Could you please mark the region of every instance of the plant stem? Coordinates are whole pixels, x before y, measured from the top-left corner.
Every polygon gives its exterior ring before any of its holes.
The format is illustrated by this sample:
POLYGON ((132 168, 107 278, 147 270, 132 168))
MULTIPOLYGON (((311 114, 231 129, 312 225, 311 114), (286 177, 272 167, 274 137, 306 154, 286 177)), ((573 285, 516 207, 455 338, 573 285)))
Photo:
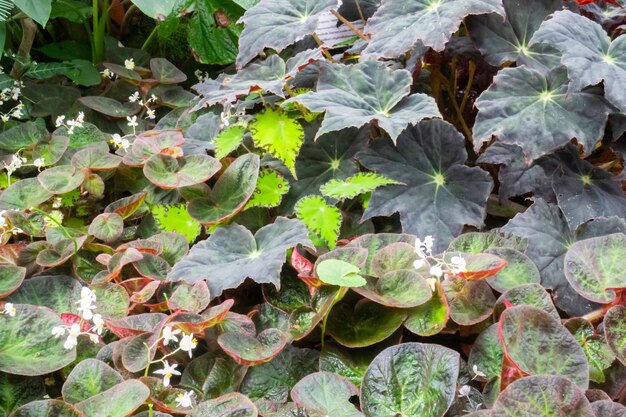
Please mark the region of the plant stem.
POLYGON ((460 106, 460 110, 462 114, 464 112, 472 85, 474 76, 475 75, 476 67, 475 63, 473 61, 469 61, 469 72, 468 81, 466 85, 463 97, 460 106))
POLYGON ((72 240, 74 247, 74 255, 76 254, 78 250, 78 246, 77 242, 71 235, 63 225, 54 218, 45 212, 39 209, 35 208, 32 210, 46 217, 53 222, 60 228, 62 232, 68 239, 72 240))
POLYGON ((324 350, 325 342, 325 336, 327 321, 332 309, 337 302, 344 296, 347 289, 348 288, 341 287, 334 299, 325 316, 322 324, 321 337, 321 348, 322 352, 324 350))
POLYGON ((156 25, 151 32, 148 37, 143 44, 141 48, 142 50, 146 50, 146 49, 154 38, 158 31, 158 25, 156 25))
POLYGON ((365 23, 366 21, 362 12, 362 10, 359 3, 359 0, 354 0, 358 13, 362 21, 365 23))
POLYGON ((357 28, 350 22, 344 17, 340 14, 339 14, 337 10, 331 8, 330 12, 340 21, 344 24, 362 39, 369 42, 369 38, 361 31, 357 28))
POLYGON ((323 43, 316 33, 313 33, 312 36, 315 41, 322 50, 323 53, 326 57, 331 63, 335 63, 334 59, 332 57, 328 51, 324 48, 323 43))

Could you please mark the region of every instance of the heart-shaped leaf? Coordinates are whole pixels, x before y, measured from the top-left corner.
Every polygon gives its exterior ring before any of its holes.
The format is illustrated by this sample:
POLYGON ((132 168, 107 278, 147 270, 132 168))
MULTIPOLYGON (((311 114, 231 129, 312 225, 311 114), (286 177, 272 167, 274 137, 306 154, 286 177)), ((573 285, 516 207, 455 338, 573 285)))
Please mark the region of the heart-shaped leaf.
POLYGON ((467 156, 464 146, 464 138, 453 126, 444 121, 435 120, 423 122, 404 131, 398 139, 396 147, 389 139, 380 138, 373 141, 369 149, 359 153, 358 159, 366 167, 386 177, 407 185, 390 185, 374 191, 368 206, 363 215, 363 220, 378 216, 389 216, 396 212, 400 212, 400 218, 404 232, 423 236, 432 235, 435 240, 435 251, 445 249, 452 238, 458 235, 466 224, 480 226, 485 215, 487 198, 493 186, 490 178, 487 173, 476 167, 471 168, 464 165, 467 156))
POLYGON ((280 284, 279 273, 284 262, 286 250, 299 244, 312 247, 305 226, 297 220, 278 217, 274 223, 263 227, 254 235, 244 227, 236 224, 219 228, 206 240, 195 245, 184 259, 175 265, 168 275, 168 281, 181 280, 193 282, 203 279, 207 280, 211 296, 215 297, 220 296, 224 289, 236 288, 248 277, 260 283, 273 283, 277 288, 280 284))
POLYGON ((192 284, 184 282, 180 282, 170 297, 167 302, 169 307, 174 310, 179 310, 188 311, 194 313, 198 313, 207 307, 211 299, 208 286, 205 281, 198 281, 192 284))
POLYGON ((425 278, 414 270, 402 269, 388 272, 378 278, 366 277, 366 285, 352 289, 357 293, 379 304, 390 307, 399 308, 408 308, 422 305, 430 300, 432 296, 432 290, 425 278))
POLYGON ((143 169, 144 174, 149 181, 161 188, 168 189, 174 189, 193 185, 205 182, 221 169, 221 165, 218 160, 207 155, 191 155, 181 158, 176 158, 168 155, 158 154, 153 156, 145 162, 143 169))
POLYGON ((486 281, 492 288, 501 293, 521 285, 535 283, 540 283, 541 279, 539 271, 537 267, 528 256, 519 251, 509 248, 495 247, 486 250, 486 253, 494 255, 506 261, 506 265, 492 277, 486 279, 486 281))
POLYGON ((89 147, 80 150, 73 155, 71 161, 72 165, 79 169, 102 170, 106 171, 115 169, 121 164, 122 160, 119 156, 109 153, 107 149, 102 149, 98 147, 89 147))
POLYGON ((12 265, 0 265, 0 298, 3 298, 19 288, 23 281, 25 277, 26 273, 26 268, 12 265))
POLYGON ((459 356, 457 352, 439 345, 415 343, 405 343, 390 347, 381 352, 372 362, 365 373, 361 389, 361 404, 363 413, 368 417, 390 417, 399 415, 429 417, 442 417, 454 401, 456 382, 459 371, 459 356))
POLYGON ((604 320, 604 329, 607 342, 609 346, 621 363, 626 364, 626 306, 613 306, 606 314, 604 320))
POLYGON ((208 197, 194 199, 189 203, 188 208, 190 215, 204 225, 208 226, 217 224, 230 218, 243 209, 245 205, 254 192, 258 176, 260 160, 258 155, 254 154, 246 154, 238 158, 224 171, 215 184, 208 197))
POLYGON ((51 310, 47 308, 23 304, 17 304, 15 316, 4 315, 0 316, 1 323, 0 330, 0 371, 20 375, 29 376, 42 375, 53 372, 62 368, 74 361, 76 357, 76 348, 66 349, 63 345, 65 341, 63 338, 55 338, 50 332, 53 327, 66 325, 61 318, 51 310))
POLYGON ((358 389, 348 380, 334 373, 328 372, 318 372, 307 375, 294 386, 291 392, 292 398, 297 405, 304 408, 309 416, 318 416, 355 417, 363 417, 362 413, 356 410, 355 406, 349 401, 351 397, 359 394, 358 389))
POLYGON ((450 316, 457 324, 466 325, 473 325, 483 320, 491 315, 496 302, 495 296, 487 283, 483 281, 468 281, 454 277, 450 277, 442 283, 442 287, 445 292, 449 306, 450 316))
POLYGON ((462 21, 466 16, 495 13, 505 16, 505 11, 500 0, 387 0, 381 6, 368 21, 365 28, 366 32, 371 34, 371 40, 363 52, 366 56, 394 58, 398 57, 413 49, 418 42, 437 51, 442 51, 453 33, 457 31, 462 21))
POLYGON ((317 265, 315 270, 320 280, 327 284, 336 285, 343 287, 359 287, 365 285, 366 281, 359 273, 360 269, 356 266, 348 262, 337 259, 328 259, 321 262, 317 265))
POLYGON ((187 76, 173 64, 165 58, 152 58, 150 61, 150 68, 153 78, 161 84, 176 84, 185 82, 187 80, 187 76))
POLYGON ((492 417, 528 417, 565 415, 573 417, 589 417, 594 415, 589 402, 586 398, 583 390, 566 378, 559 376, 542 375, 526 377, 514 382, 501 393, 495 403, 492 412, 492 417))
POLYGON ((49 134, 45 127, 45 124, 31 121, 15 126, 2 132, 0 135, 0 149, 1 149, 10 153, 15 153, 25 148, 30 148, 30 147, 46 140, 49 136, 49 134))
POLYGON ((344 348, 336 346, 331 343, 327 343, 324 349, 321 353, 319 363, 320 371, 333 372, 347 379, 356 386, 360 388, 363 376, 369 364, 373 359, 378 351, 377 349, 356 350, 344 348))
POLYGON ((196 391, 204 393, 206 398, 214 398, 232 392, 235 388, 239 386, 246 373, 247 368, 237 364, 231 357, 218 350, 216 351, 207 353, 192 360, 185 368, 181 377, 181 385, 195 389, 196 391))
POLYGON ((541 309, 549 314, 556 319, 560 319, 559 313, 553 303, 550 295, 540 284, 528 284, 515 287, 503 293, 498 299, 494 313, 494 317, 498 318, 505 309, 511 306, 522 305, 527 305, 541 309))
POLYGON ((47 307, 55 311, 59 314, 64 313, 69 313, 78 314, 76 302, 80 299, 81 287, 80 282, 70 276, 60 275, 43 275, 26 279, 18 290, 11 294, 6 300, 18 304, 30 304, 40 306, 47 307))
POLYGON ((76 404, 76 408, 86 415, 97 417, 123 417, 130 414, 140 406, 148 399, 150 392, 148 388, 142 383, 136 380, 126 380, 109 389, 76 404), (116 404, 113 409, 110 404, 116 404))
POLYGON ((213 399, 208 400, 200 403, 195 406, 189 415, 189 417, 202 417, 206 416, 217 417, 258 417, 258 412, 256 406, 244 395, 235 392, 213 399))
POLYGON ((303 94, 289 99, 284 103, 295 102, 300 103, 313 112, 327 112, 322 124, 316 135, 316 139, 325 133, 341 130, 350 127, 359 127, 374 121, 391 136, 394 143, 402 131, 410 124, 415 124, 425 118, 440 117, 436 104, 432 98, 423 94, 410 94, 411 76, 407 70, 391 70, 384 63, 375 61, 366 61, 351 66, 330 64, 322 65, 316 91, 303 94))
POLYGON ((113 213, 102 213, 94 219, 89 227, 89 234, 105 242, 115 242, 121 235, 124 228, 124 220, 119 214, 113 213))
POLYGON ((600 237, 577 241, 571 245, 565 256, 565 275, 568 281, 576 291, 584 297, 592 301, 605 304, 612 302, 616 296, 614 289, 621 289, 626 288, 626 233, 616 233, 600 237))
POLYGON ((86 96, 78 99, 79 102, 85 106, 91 109, 108 116, 118 118, 123 118, 134 115, 141 110, 141 106, 135 102, 122 103, 112 98, 100 96, 86 96))
POLYGON ((38 206, 52 197, 54 194, 45 189, 37 178, 27 178, 13 183, 0 194, 0 210, 20 210, 27 209, 38 206))
POLYGON ((475 141, 475 149, 478 150, 495 135, 500 143, 520 146, 522 150, 526 164, 567 144, 572 138, 576 138, 586 151, 590 152, 602 136, 607 119, 611 109, 601 96, 585 91, 571 90, 567 76, 567 72, 561 67, 547 74, 523 66, 504 69, 497 74, 492 85, 474 103, 479 110, 473 130, 475 141))
POLYGON ((426 302, 410 310, 407 319, 403 325, 410 331, 421 336, 430 336, 438 333, 442 331, 450 318, 450 310, 446 296, 440 284, 436 284, 432 297, 426 302))
POLYGON ((105 363, 99 360, 89 358, 82 361, 71 371, 63 385, 62 392, 64 400, 69 403, 74 404, 92 397, 115 386, 123 381, 122 376, 115 370, 105 363))
POLYGON ((79 410, 72 405, 59 400, 42 400, 38 401, 34 401, 24 405, 16 410, 11 416, 14 417, 47 417, 51 416, 60 417, 82 417, 83 415, 79 410))
POLYGON ((223 159, 240 146, 244 138, 245 130, 243 126, 235 125, 224 130, 214 139, 215 149, 215 155, 217 159, 223 159))
POLYGON ((626 408, 622 405, 611 400, 601 400, 592 402, 591 407, 596 417, 622 417, 626 416, 626 408))
POLYGON ((228 332, 221 334, 218 338, 218 343, 223 350, 237 362, 243 365, 250 366, 260 365, 273 359, 283 348, 287 341, 286 335, 278 329, 268 329, 255 336, 240 332, 228 332))
POLYGON ((502 313, 499 325, 499 335, 506 354, 520 370, 531 375, 557 375, 567 377, 583 389, 587 389, 589 382, 589 370, 586 355, 576 340, 559 321, 544 311, 537 308, 523 305, 509 308, 502 313))
POLYGON ((62 165, 47 169, 40 173, 37 178, 42 186, 49 192, 55 194, 65 194, 79 187, 85 179, 85 171, 70 165, 62 165))

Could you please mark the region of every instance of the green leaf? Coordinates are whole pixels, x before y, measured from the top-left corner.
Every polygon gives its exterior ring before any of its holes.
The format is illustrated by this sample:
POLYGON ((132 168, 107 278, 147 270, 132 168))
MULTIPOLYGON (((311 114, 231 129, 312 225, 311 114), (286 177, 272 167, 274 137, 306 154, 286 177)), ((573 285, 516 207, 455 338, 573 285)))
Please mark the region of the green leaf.
POLYGON ((102 213, 93 220, 89 227, 89 234, 105 242, 114 242, 121 236, 124 228, 124 221, 120 215, 115 213, 102 213))
POLYGON ((24 404, 32 402, 42 398, 46 392, 43 379, 39 377, 28 377, 13 375, 5 373, 0 373, 0 414, 4 417, 8 415, 17 408, 24 404))
POLYGON ((173 310, 182 310, 198 314, 208 306, 211 298, 207 284, 203 281, 198 281, 192 284, 184 282, 179 283, 167 302, 168 307, 173 310))
POLYGON ((0 316, 1 323, 0 330, 0 371, 27 376, 43 375, 60 369, 71 363, 76 357, 76 348, 64 349, 64 339, 53 337, 50 332, 53 327, 66 325, 59 316, 48 308, 22 304, 15 305, 17 311, 14 317, 6 315, 0 316))
POLYGON ((356 417, 363 417, 362 413, 358 411, 350 401, 351 397, 359 394, 359 390, 348 380, 334 373, 328 372, 317 372, 306 376, 299 381, 293 388, 290 395, 298 407, 303 407, 310 416, 356 417))
POLYGON ((247 202, 253 193, 257 183, 260 161, 259 156, 255 154, 245 154, 236 159, 222 174, 214 185, 207 198, 197 198, 190 201, 188 205, 189 214, 205 226, 215 225, 229 219, 244 208, 247 202))
POLYGON ((232 7, 232 3, 227 3, 213 0, 211 1, 196 2, 196 12, 188 24, 188 38, 189 44, 202 64, 224 65, 233 63, 237 55, 237 44, 239 36, 241 32, 241 27, 233 23, 240 17, 239 11, 232 7), (224 27, 216 21, 215 15, 217 11, 224 17, 232 22, 224 27))
POLYGON ((115 386, 123 381, 122 376, 115 370, 105 363, 99 360, 89 358, 78 363, 70 373, 64 383, 62 389, 63 399, 70 404, 74 404, 92 397, 115 386))
POLYGON ((285 260, 286 250, 300 244, 309 247, 313 246, 309 239, 305 226, 298 220, 278 217, 274 223, 265 226, 258 230, 254 235, 244 227, 236 224, 224 227, 217 228, 209 238, 193 246, 189 254, 173 267, 167 277, 168 281, 185 280, 191 282, 206 278, 212 298, 221 295, 224 289, 236 288, 248 277, 259 283, 271 283, 278 287, 280 286, 280 271, 285 260))
POLYGON ((363 413, 368 417, 392 417, 397 416, 442 417, 455 398, 456 384, 459 372, 459 354, 452 350, 436 344, 406 343, 387 348, 374 359, 365 373, 361 389, 361 404, 363 413))
POLYGON ((269 152, 284 163, 288 167, 292 174, 296 177, 295 164, 296 158, 302 145, 304 137, 304 132, 302 127, 297 121, 290 118, 284 112, 268 109, 256 116, 254 121, 249 126, 255 145, 269 152))
POLYGON ((133 4, 134 4, 146 15, 153 19, 161 21, 170 15, 171 12, 181 4, 185 4, 183 0, 164 0, 157 2, 150 0, 132 0, 133 4))
MULTIPOLYGON (((181 377, 181 385, 192 388, 205 394, 206 398, 214 398, 226 394, 235 390, 240 384, 246 373, 247 368, 238 364, 231 358, 220 350, 216 350, 193 359, 185 368, 181 377)), ((250 373, 255 368, 251 368, 250 373)), ((246 393, 242 388, 242 392, 246 393)))
POLYGON ((71 276, 61 275, 41 275, 36 277, 32 277, 24 281, 18 290, 9 295, 9 297, 5 300, 17 304, 28 304, 50 308, 59 314, 66 313, 78 314, 76 301, 80 299, 81 286, 79 282, 71 276))
POLYGON ((208 400, 195 405, 188 417, 202 417, 206 416, 217 417, 258 417, 257 407, 244 395, 235 392, 213 399, 208 400))
POLYGON ((443 330, 449 319, 450 315, 450 311, 446 297, 440 285, 436 285, 431 299, 417 307, 411 309, 404 325, 410 331, 421 336, 431 336, 437 334, 443 330))
POLYGON ((101 81, 101 75, 92 63, 86 60, 78 59, 74 59, 70 61, 60 62, 37 63, 30 66, 26 72, 25 75, 31 78, 39 80, 47 79, 59 75, 63 75, 80 85, 87 86, 91 86, 98 85, 101 81))
POLYGON ((595 330, 592 324, 583 318, 574 318, 566 321, 565 326, 576 338, 586 354, 589 365, 590 380, 594 382, 601 383, 605 382, 605 378, 604 371, 611 366, 616 357, 607 343, 604 337, 595 335, 595 330))
POLYGON ((487 379, 500 376, 502 372, 502 368, 504 352, 498 336, 498 324, 496 323, 490 326, 479 335, 472 346, 468 359, 468 365, 472 370, 476 370, 483 373, 487 379))
POLYGON ((240 20, 245 26, 241 34, 239 42, 239 52, 237 56, 237 68, 240 69, 266 48, 270 48, 279 52, 295 42, 316 31, 321 14, 332 8, 338 8, 341 3, 336 0, 261 0, 258 4, 247 10, 240 20))
POLYGON ((566 71, 561 67, 547 74, 523 66, 515 68, 506 68, 497 74, 492 85, 480 95, 475 104, 479 111, 473 129, 475 148, 478 152, 484 143, 491 141, 492 136, 496 136, 499 142, 511 145, 516 145, 521 148, 527 165, 536 159, 566 145, 572 138, 576 138, 587 152, 591 152, 596 144, 601 139, 608 116, 612 110, 602 97, 591 92, 575 90, 568 80, 566 71))
POLYGON ((254 207, 262 207, 269 208, 279 206, 284 195, 289 191, 290 187, 288 181, 284 179, 281 175, 274 171, 265 171, 260 173, 257 182, 256 188, 253 194, 247 204, 246 209, 254 207))
POLYGON ((244 137, 245 129, 241 126, 236 125, 228 128, 220 133, 214 140, 216 158, 221 160, 227 156, 241 145, 244 137))
POLYGON ((335 247, 339 234, 342 218, 341 211, 335 207, 328 204, 322 197, 316 196, 308 196, 300 200, 296 205, 295 210, 298 217, 307 227, 310 231, 321 237, 331 250, 335 247))
POLYGON ((13 0, 14 4, 23 12, 30 17, 35 21, 45 28, 51 13, 52 7, 52 0, 13 0))
POLYGON ((25 123, 17 125, 0 133, 0 149, 4 150, 11 153, 15 153, 24 148, 30 148, 34 145, 46 141, 50 135, 43 124, 30 121, 25 123))
POLYGON ((85 179, 85 170, 79 169, 71 165, 60 165, 45 170, 40 173, 37 178, 42 186, 49 192, 55 194, 65 194, 79 187, 85 179))
POLYGON ((92 16, 92 7, 82 2, 74 0, 57 0, 53 2, 50 17, 52 19, 61 17, 76 23, 85 23, 88 18, 92 16))
POLYGON ((360 269, 352 264, 338 259, 327 259, 319 263, 318 263, 315 270, 320 280, 331 285, 338 285, 344 287, 359 287, 365 285, 366 281, 359 273, 360 269))
POLYGON ((616 297, 616 290, 626 288, 626 233, 616 233, 608 235, 579 241, 572 244, 569 248, 564 258, 565 270, 565 276, 572 287, 585 298, 595 302, 606 304, 611 303, 616 297))
POLYGON ((358 351, 337 346, 331 343, 327 343, 324 350, 321 352, 319 362, 320 371, 332 372, 346 378, 356 386, 360 387, 363 376, 369 364, 376 354, 376 350, 367 349, 362 351, 358 351))
POLYGON ((165 232, 175 232, 184 236, 190 243, 194 242, 201 232, 202 228, 201 224, 190 216, 184 203, 177 205, 165 205, 151 206, 150 209, 159 228, 165 232))
POLYGON ((500 0, 389 0, 383 3, 367 22, 364 31, 370 34, 371 39, 363 53, 365 56, 396 58, 411 50, 418 42, 437 51, 442 51, 450 38, 458 29, 461 22, 466 16, 493 13, 497 13, 505 17, 505 12, 500 0))
POLYGON ((53 194, 46 190, 40 183, 37 178, 29 178, 15 182, 14 182, 0 194, 0 210, 16 209, 18 210, 29 209, 37 206, 51 198, 53 194))
POLYGON ((116 169, 121 163, 123 159, 116 155, 110 154, 107 149, 105 150, 99 147, 87 147, 76 152, 72 157, 71 162, 73 166, 79 169, 102 170, 106 171, 116 169))
POLYGON ((622 306, 613 306, 606 314, 604 320, 605 337, 609 346, 617 358, 622 364, 626 364, 626 307, 622 306))
POLYGON ((64 402, 59 400, 42 400, 38 401, 34 401, 26 404, 16 410, 10 417, 47 417, 51 416, 60 417, 82 417, 83 415, 80 411, 70 404, 64 402))
POLYGON ((186 74, 180 70, 173 64, 165 58, 152 58, 150 61, 150 68, 153 78, 157 80, 161 84, 176 84, 185 82, 187 78, 186 74))
POLYGON ((544 311, 534 307, 522 305, 508 308, 501 314, 499 335, 507 355, 514 364, 524 373, 532 375, 556 375, 566 377, 573 381, 582 389, 587 389, 589 382, 589 369, 585 353, 574 337, 561 325, 560 321, 544 311))
POLYGON ((0 298, 6 297, 8 295, 19 288, 23 281, 26 275, 26 268, 13 265, 6 265, 2 264, 0 267, 0 298))
POLYGON ((496 307, 494 313, 494 317, 499 317, 503 311, 507 308, 507 305, 527 305, 541 309, 557 319, 561 318, 555 306, 549 293, 539 284, 526 284, 515 287, 503 293, 498 299, 496 303, 496 307), (508 303, 504 303, 506 299, 508 303))
POLYGON ((363 220, 378 216, 390 216, 395 213, 399 212, 403 231, 423 237, 431 234, 435 240, 435 251, 444 250, 455 236, 459 235, 465 225, 481 226, 486 213, 486 202, 493 186, 491 178, 486 172, 477 167, 468 167, 464 165, 467 156, 464 137, 451 125, 441 120, 432 120, 423 122, 404 131, 398 139, 396 147, 388 138, 379 138, 372 141, 370 147, 358 154, 359 161, 366 167, 388 178, 398 181, 404 185, 390 185, 374 191, 368 206, 363 215, 363 220))
POLYGON ((538 268, 530 258, 521 252, 510 248, 495 247, 486 250, 485 253, 492 254, 499 257, 507 262, 506 266, 493 276, 486 279, 486 281, 492 288, 501 293, 521 285, 535 283, 540 284, 541 278, 538 268))
POLYGON ((124 417, 130 414, 144 403, 145 400, 149 398, 150 391, 144 384, 136 380, 126 380, 109 389, 76 404, 76 408, 86 415, 94 417, 124 417), (115 403, 115 407, 110 406, 115 403))
POLYGON ((492 314, 496 301, 493 291, 485 281, 468 281, 461 278, 451 277, 442 282, 442 287, 446 295, 449 306, 450 317, 458 324, 467 326, 476 324, 487 318, 492 314))
POLYGON ((356 175, 342 180, 334 179, 323 185, 320 190, 323 195, 341 200, 354 198, 361 194, 373 191, 379 187, 391 184, 399 184, 398 182, 374 173, 360 173, 356 175))
POLYGON ((130 102, 123 103, 111 98, 100 96, 85 96, 77 100, 85 106, 91 109, 108 116, 118 118, 124 118, 138 113, 142 108, 138 103, 130 102))
POLYGON ((492 411, 492 417, 529 417, 566 415, 570 417, 589 417, 594 415, 588 400, 586 399, 584 391, 565 377, 541 375, 523 378, 514 382, 498 396, 492 411))
POLYGON ((316 139, 325 133, 341 130, 350 127, 359 127, 374 121, 389 134, 395 143, 401 132, 410 124, 415 124, 426 118, 441 117, 433 98, 422 94, 409 94, 412 81, 411 74, 405 70, 391 70, 384 63, 376 61, 366 61, 352 65, 338 65, 326 63, 322 65, 316 91, 307 93, 289 99, 284 103, 297 102, 314 112, 327 112, 322 124, 316 135, 316 139))
POLYGON ((221 165, 218 160, 207 155, 191 155, 180 158, 176 158, 169 155, 158 154, 153 156, 144 163, 143 172, 148 181, 161 188, 168 189, 172 189, 190 186, 205 182, 221 169, 221 165))
POLYGON ((280 330, 271 328, 263 331, 256 336, 239 331, 226 332, 220 335, 217 340, 220 347, 238 363, 248 366, 256 366, 270 361, 283 349, 287 342, 287 335, 280 330))
POLYGON ((366 278, 366 285, 352 289, 357 293, 375 302, 389 307, 398 308, 409 308, 418 306, 428 302, 432 296, 432 290, 425 278, 414 270, 410 269, 400 269, 379 275, 379 278, 369 277, 366 278))

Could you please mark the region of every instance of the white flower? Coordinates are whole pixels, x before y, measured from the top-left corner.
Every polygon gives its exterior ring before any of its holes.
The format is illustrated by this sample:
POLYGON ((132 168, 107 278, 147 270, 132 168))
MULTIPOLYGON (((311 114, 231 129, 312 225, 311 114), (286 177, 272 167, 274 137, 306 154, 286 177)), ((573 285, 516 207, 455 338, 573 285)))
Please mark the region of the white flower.
POLYGON ((178 365, 178 364, 169 365, 168 361, 164 360, 163 362, 164 368, 153 372, 155 374, 163 375, 163 383, 164 387, 170 386, 169 385, 170 381, 170 378, 174 375, 181 375, 181 373, 175 369, 178 365))
POLYGON ((80 305, 79 306, 76 311, 82 312, 82 318, 86 320, 91 320, 94 315, 92 311, 97 307, 92 303, 96 301, 96 294, 87 287, 83 287, 81 291, 81 296, 80 300, 75 303, 80 305))
POLYGON ((182 337, 179 345, 180 349, 184 351, 189 353, 189 356, 191 359, 192 355, 192 351, 197 345, 197 339, 193 338, 193 334, 188 334, 182 333, 182 337))
POLYGON ((9 121, 10 120, 10 116, 6 114, 2 114, 4 115, 0 115, 0 119, 5 123, 9 121))
POLYGON ((454 256, 451 258, 451 262, 452 270, 454 274, 458 274, 466 271, 466 262, 464 258, 460 256, 454 256))
POLYGON ((61 208, 62 204, 62 198, 60 197, 56 197, 55 199, 54 197, 52 204, 52 208, 55 209, 61 208))
POLYGON ((155 111, 153 109, 149 109, 149 107, 147 110, 146 119, 154 119, 156 118, 155 111))
POLYGON ((426 265, 427 265, 427 262, 423 259, 418 259, 413 262, 413 267, 416 269, 420 269, 426 265))
POLYGON ((8 302, 4 304, 4 314, 6 314, 12 317, 14 317, 16 314, 16 309, 13 303, 8 302))
POLYGON ((38 158, 33 161, 33 165, 39 169, 43 168, 45 165, 45 159, 43 158, 38 158))
POLYGON ((101 335, 104 328, 104 320, 103 320, 101 315, 99 314, 94 314, 92 320, 94 324, 94 326, 92 330, 99 335, 101 335))
POLYGON ((432 292, 435 292, 436 288, 437 279, 435 278, 429 278, 425 280, 430 287, 432 292))
POLYGON ((10 232, 14 235, 21 234, 25 233, 24 232, 21 228, 17 227, 13 227, 9 232, 10 232))
POLYGON ((135 66, 134 59, 132 58, 128 59, 127 58, 124 62, 124 65, 126 69, 132 70, 134 69, 136 65, 135 66))
POLYGON ((470 393, 471 391, 471 387, 468 385, 463 385, 459 390, 459 397, 467 397, 470 393))
POLYGON ((179 395, 175 398, 176 404, 177 402, 177 407, 192 407, 192 397, 196 394, 192 391, 186 391, 188 392, 177 394, 179 395))
POLYGON ((0 228, 4 228, 8 226, 7 219, 4 215, 4 213, 7 211, 3 210, 1 211, 0 212, 0 228))
POLYGON ((151 98, 148 100, 153 102, 156 103, 158 99, 158 98, 155 94, 151 94, 151 98))
POLYGON ((66 328, 65 326, 55 326, 54 328, 53 326, 51 333, 57 338, 65 334, 66 328))
POLYGON ((433 237, 430 235, 429 235, 425 237, 424 241, 424 245, 427 251, 427 252, 431 252, 433 247, 434 241, 433 237))
POLYGON ((415 244, 415 248, 417 253, 420 258, 425 258, 428 256, 432 256, 432 248, 434 243, 434 239, 431 235, 427 235, 423 241, 418 238, 416 238, 415 244))
POLYGON ((114 76, 115 75, 110 69, 106 68, 101 72, 101 74, 104 78, 105 77, 112 79, 114 76))
POLYGON ((167 346, 170 341, 178 342, 178 338, 174 335, 180 334, 182 330, 178 329, 172 329, 172 326, 167 326, 163 328, 163 335, 162 333, 163 341, 163 345, 167 346))
POLYGON ((430 268, 430 274, 435 277, 440 277, 443 273, 443 271, 440 265, 435 265, 430 268))
POLYGON ((479 370, 477 366, 478 365, 473 365, 472 370, 476 377, 481 377, 485 378, 486 376, 486 374, 479 370))
POLYGON ((139 99, 139 92, 136 92, 127 98, 131 102, 137 102, 139 99))
POLYGON ((87 333, 92 343, 97 344, 100 342, 98 335, 93 333, 87 333))
POLYGON ((67 350, 71 349, 77 345, 77 337, 81 334, 80 325, 77 323, 73 323, 69 329, 69 334, 64 344, 64 348, 69 349, 67 350))
POLYGON ((127 116, 128 126, 131 127, 137 127, 138 125, 137 120, 137 116, 131 116, 133 117, 127 116))
POLYGON ((64 115, 59 115, 56 120, 55 125, 57 127, 61 127, 64 123, 66 116, 64 115))

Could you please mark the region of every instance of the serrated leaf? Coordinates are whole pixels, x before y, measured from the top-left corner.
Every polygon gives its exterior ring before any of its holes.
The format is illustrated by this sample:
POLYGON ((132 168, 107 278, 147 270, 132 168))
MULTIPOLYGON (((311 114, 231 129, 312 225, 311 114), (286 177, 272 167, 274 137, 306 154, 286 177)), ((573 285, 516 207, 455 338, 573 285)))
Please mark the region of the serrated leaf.
POLYGON ((241 126, 232 126, 220 133, 214 140, 216 158, 220 160, 227 156, 241 145, 244 137, 245 129, 241 126))
POLYGON ((501 143, 520 146, 524 155, 526 164, 567 144, 573 137, 590 153, 601 138, 611 108, 601 96, 588 92, 572 90, 568 80, 566 71, 560 67, 546 74, 523 66, 501 70, 496 76, 492 85, 480 95, 475 104, 479 111, 473 129, 475 147, 477 151, 494 136, 501 143))
POLYGON ((395 142, 402 131, 410 124, 415 124, 426 118, 441 117, 434 99, 423 94, 410 94, 412 79, 411 74, 405 70, 392 70, 383 63, 375 61, 367 61, 352 65, 341 65, 326 63, 322 65, 316 91, 298 95, 285 101, 285 103, 298 102, 314 112, 327 112, 322 124, 316 135, 316 139, 325 133, 341 130, 350 127, 358 127, 376 121, 380 127, 388 133, 395 142))
POLYGON ((338 285, 344 287, 359 287, 365 285, 366 281, 363 277, 359 275, 360 268, 348 262, 337 259, 326 259, 316 265, 315 270, 320 280, 327 284, 334 285, 338 285))
POLYGON ((316 196, 309 196, 300 200, 296 205, 295 210, 298 217, 305 224, 309 230, 323 239, 330 249, 334 248, 338 238, 342 220, 342 215, 340 210, 335 207, 328 204, 322 197, 316 196))
POLYGON ((404 185, 390 185, 374 191, 368 206, 363 215, 363 220, 378 216, 389 216, 396 212, 400 213, 400 218, 404 232, 422 236, 432 235, 435 240, 435 251, 444 250, 455 236, 459 235, 466 224, 481 226, 486 212, 486 201, 493 186, 491 179, 487 173, 476 167, 471 168, 464 165, 467 156, 464 146, 464 137, 451 125, 441 120, 432 120, 423 122, 404 131, 398 139, 396 147, 389 139, 380 138, 373 141, 369 148, 357 154, 359 161, 366 167, 388 178, 398 181, 404 185))
POLYGON ((346 199, 350 199, 362 194, 373 191, 379 187, 391 184, 399 184, 398 182, 377 174, 375 173, 361 173, 343 180, 332 180, 323 185, 320 190, 323 195, 341 200, 346 199))
POLYGON ((159 228, 165 232, 175 232, 185 236, 188 242, 194 242, 201 232, 202 228, 201 224, 190 216, 184 203, 177 205, 165 205, 151 206, 150 209, 159 228))
POLYGON ((258 178, 255 191, 246 205, 246 209, 253 207, 263 207, 267 208, 279 206, 283 197, 290 189, 289 182, 275 171, 266 171, 261 173, 258 178))
POLYGON ((292 174, 296 177, 295 162, 304 138, 304 132, 302 127, 297 121, 292 119, 282 112, 268 109, 256 116, 254 121, 249 126, 255 145, 269 152, 279 159, 288 167, 292 174))
POLYGON ((166 278, 170 281, 183 280, 191 282, 206 278, 212 298, 221 295, 224 289, 236 288, 248 277, 259 283, 272 283, 279 288, 280 282, 280 271, 285 260, 285 254, 286 250, 299 244, 312 247, 305 226, 300 221, 278 217, 274 223, 265 226, 258 230, 254 235, 244 227, 236 224, 219 228, 206 240, 196 244, 185 258, 174 266, 166 278))
POLYGON ((368 21, 364 30, 371 35, 371 40, 363 52, 364 56, 396 58, 411 50, 418 42, 437 51, 442 51, 453 33, 457 31, 462 21, 466 16, 493 13, 497 13, 505 17, 505 11, 500 0, 386 0, 368 21))
POLYGON ((265 48, 271 48, 279 52, 291 44, 315 32, 321 14, 332 8, 338 8, 341 2, 337 0, 261 0, 257 5, 247 10, 239 22, 246 24, 239 40, 239 53, 237 57, 237 67, 242 68, 265 48))

